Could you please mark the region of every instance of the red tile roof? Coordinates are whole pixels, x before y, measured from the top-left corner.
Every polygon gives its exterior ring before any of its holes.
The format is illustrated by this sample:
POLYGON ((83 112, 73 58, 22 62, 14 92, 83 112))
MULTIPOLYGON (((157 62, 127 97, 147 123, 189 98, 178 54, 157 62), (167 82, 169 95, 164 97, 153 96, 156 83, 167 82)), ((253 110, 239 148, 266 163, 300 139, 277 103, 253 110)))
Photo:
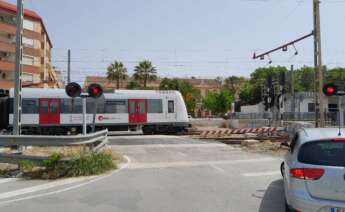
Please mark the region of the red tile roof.
MULTIPOLYGON (((49 44, 53 47, 47 31, 45 26, 43 22, 43 19, 34 11, 26 9, 24 9, 24 16, 36 20, 40 22, 44 30, 47 35, 47 37, 49 44)), ((0 9, 2 9, 12 13, 16 14, 17 10, 17 6, 14 4, 9 3, 2 0, 0 0, 0 9)))

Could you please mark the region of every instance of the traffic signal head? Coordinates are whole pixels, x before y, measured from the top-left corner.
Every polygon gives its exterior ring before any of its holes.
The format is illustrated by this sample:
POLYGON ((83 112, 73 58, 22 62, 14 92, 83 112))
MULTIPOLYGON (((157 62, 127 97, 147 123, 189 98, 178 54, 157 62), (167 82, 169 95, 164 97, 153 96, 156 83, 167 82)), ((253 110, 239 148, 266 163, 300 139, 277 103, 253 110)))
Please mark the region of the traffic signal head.
POLYGON ((102 96, 103 92, 103 88, 98 84, 91 84, 88 88, 88 93, 90 97, 95 98, 100 98, 98 97, 102 96))
POLYGON ((324 85, 323 89, 323 93, 327 96, 332 96, 337 95, 338 91, 338 90, 337 86, 332 83, 327 83, 329 84, 324 85))
POLYGON ((78 97, 81 95, 81 91, 82 91, 81 87, 78 83, 72 82, 73 83, 69 83, 65 88, 66 93, 68 96, 73 98, 78 97))

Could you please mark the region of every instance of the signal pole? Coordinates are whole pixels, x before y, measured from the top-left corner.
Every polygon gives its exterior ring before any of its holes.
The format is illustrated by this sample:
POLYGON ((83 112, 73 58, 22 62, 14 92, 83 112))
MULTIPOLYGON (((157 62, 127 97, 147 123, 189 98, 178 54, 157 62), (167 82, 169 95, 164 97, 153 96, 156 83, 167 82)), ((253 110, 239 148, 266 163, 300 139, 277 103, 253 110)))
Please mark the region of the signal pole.
POLYGON ((16 34, 16 54, 15 63, 16 61, 15 70, 15 80, 14 85, 15 83, 14 92, 14 100, 13 109, 14 113, 13 120, 13 135, 20 135, 21 133, 21 121, 22 101, 22 97, 21 99, 22 91, 22 46, 23 24, 23 0, 17 0, 17 15, 16 19, 17 23, 16 34))
POLYGON ((67 84, 71 83, 71 51, 72 50, 68 49, 68 62, 67 66, 68 64, 67 69, 67 84))
POLYGON ((314 89, 315 95, 314 93, 315 103, 315 127, 325 127, 324 106, 324 102, 322 93, 323 85, 323 77, 322 62, 321 39, 320 15, 320 1, 318 0, 313 0, 314 32, 314 55, 315 77, 315 84, 314 89))

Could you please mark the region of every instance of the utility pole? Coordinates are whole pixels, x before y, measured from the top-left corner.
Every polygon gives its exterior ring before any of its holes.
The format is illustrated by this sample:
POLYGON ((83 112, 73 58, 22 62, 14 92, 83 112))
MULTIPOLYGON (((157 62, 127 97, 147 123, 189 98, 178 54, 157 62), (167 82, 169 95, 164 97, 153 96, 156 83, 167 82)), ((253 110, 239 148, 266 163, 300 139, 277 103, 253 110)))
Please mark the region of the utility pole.
POLYGON ((71 83, 71 51, 72 50, 68 49, 68 60, 67 75, 68 75, 67 78, 67 84, 71 83))
POLYGON ((294 75, 294 67, 295 66, 291 65, 290 77, 291 77, 290 81, 291 85, 290 89, 292 101, 291 102, 291 111, 293 114, 294 117, 295 115, 295 92, 294 88, 295 90, 294 75))
POLYGON ((22 46, 23 24, 23 0, 17 0, 17 15, 16 19, 17 23, 16 34, 16 54, 15 63, 16 61, 15 70, 15 80, 14 85, 15 83, 14 92, 14 100, 13 109, 14 113, 13 122, 13 135, 20 135, 21 133, 21 121, 22 101, 22 97, 21 99, 22 91, 22 46))
POLYGON ((323 77, 322 62, 321 39, 320 15, 320 1, 318 0, 313 0, 314 32, 314 55, 315 77, 315 91, 314 89, 315 95, 315 127, 325 127, 324 107, 324 103, 322 91, 323 87, 323 77))

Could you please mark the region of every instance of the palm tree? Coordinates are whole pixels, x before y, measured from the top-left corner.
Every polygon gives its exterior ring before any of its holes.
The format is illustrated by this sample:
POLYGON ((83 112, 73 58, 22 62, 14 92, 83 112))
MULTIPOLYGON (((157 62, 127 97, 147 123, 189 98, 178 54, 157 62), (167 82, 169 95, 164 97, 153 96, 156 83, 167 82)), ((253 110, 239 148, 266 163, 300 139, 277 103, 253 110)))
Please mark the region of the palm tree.
POLYGON ((109 65, 107 69, 107 79, 111 82, 116 81, 116 88, 119 89, 120 87, 120 82, 121 80, 125 80, 128 78, 127 71, 126 67, 124 66, 122 62, 115 61, 115 62, 109 65))
POLYGON ((156 80, 157 78, 157 71, 150 61, 146 60, 145 60, 141 62, 135 67, 134 72, 135 72, 133 76, 135 80, 137 80, 143 83, 143 87, 146 88, 147 86, 147 82, 156 80))

